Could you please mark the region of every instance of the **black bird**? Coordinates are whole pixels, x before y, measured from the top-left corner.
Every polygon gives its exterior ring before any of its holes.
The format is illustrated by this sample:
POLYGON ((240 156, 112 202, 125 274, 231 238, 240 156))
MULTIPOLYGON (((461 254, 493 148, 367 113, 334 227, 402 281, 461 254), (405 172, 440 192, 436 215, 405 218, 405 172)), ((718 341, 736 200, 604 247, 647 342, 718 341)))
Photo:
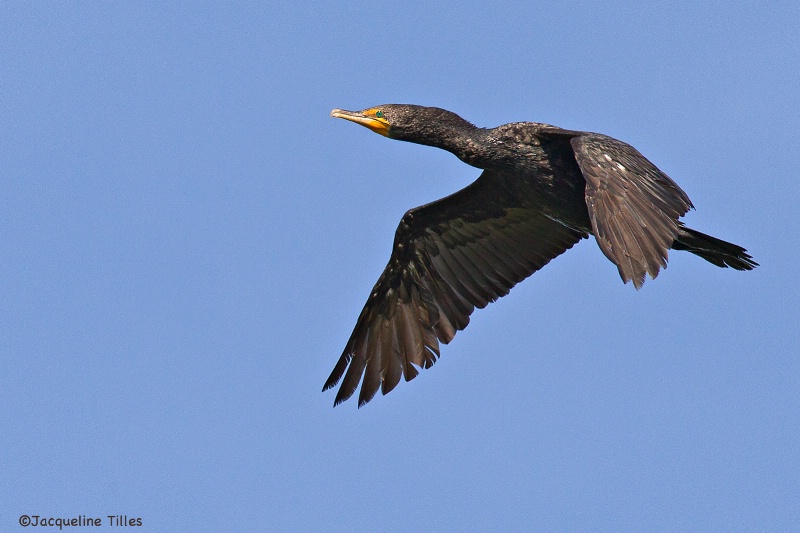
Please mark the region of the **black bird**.
POLYGON ((448 110, 412 105, 387 104, 356 112, 334 109, 330 116, 356 122, 386 137, 445 149, 483 172, 474 183, 449 196, 406 212, 398 226, 389 263, 372 290, 343 353, 322 390, 331 389, 344 377, 334 405, 351 398, 363 376, 358 407, 370 401, 379 389, 385 395, 397 385, 402 375, 408 382, 418 374, 418 368, 430 368, 440 355, 439 342, 447 344, 468 325, 470 313, 507 294, 512 287, 592 233, 604 254, 617 266, 622 279, 640 289, 648 273, 652 279, 667 265, 668 249, 686 250, 718 266, 748 271, 758 266, 745 249, 686 227, 679 219, 693 206, 685 192, 632 146, 603 134, 568 130, 541 123, 519 122, 488 129, 477 127, 448 110))

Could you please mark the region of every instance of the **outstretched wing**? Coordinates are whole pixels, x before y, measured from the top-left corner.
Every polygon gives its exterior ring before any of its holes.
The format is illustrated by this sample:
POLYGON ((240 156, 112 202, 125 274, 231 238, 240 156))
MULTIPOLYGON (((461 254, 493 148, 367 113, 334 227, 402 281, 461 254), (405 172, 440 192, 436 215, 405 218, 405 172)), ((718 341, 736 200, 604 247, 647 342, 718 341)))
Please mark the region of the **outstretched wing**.
POLYGON ((585 232, 570 228, 545 216, 507 175, 487 170, 473 184, 450 196, 407 212, 397 228, 391 259, 371 293, 340 359, 324 386, 324 390, 332 388, 344 377, 335 401, 335 405, 351 397, 363 377, 358 406, 365 405, 380 389, 384 395, 396 387, 402 375, 408 382, 418 374, 418 368, 430 368, 439 356, 439 342, 448 343, 458 331, 465 328, 475 307, 481 308, 507 294, 512 287, 587 236, 585 232))
POLYGON ((647 273, 654 279, 661 268, 666 267, 668 253, 681 227, 677 220, 693 207, 688 197, 675 182, 657 168, 632 146, 607 136, 591 133, 573 137, 570 141, 578 164, 586 181, 586 201, 595 237, 602 251, 617 267, 624 282, 632 281, 637 289, 641 287, 647 273))

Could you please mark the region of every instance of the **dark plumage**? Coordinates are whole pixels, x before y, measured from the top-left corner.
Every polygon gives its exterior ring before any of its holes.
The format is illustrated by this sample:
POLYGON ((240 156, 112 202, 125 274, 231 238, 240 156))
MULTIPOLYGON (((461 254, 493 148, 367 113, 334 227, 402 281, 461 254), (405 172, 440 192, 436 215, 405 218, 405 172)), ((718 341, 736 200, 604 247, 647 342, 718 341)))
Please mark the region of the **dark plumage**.
POLYGON ((648 273, 652 279, 667 265, 668 249, 687 250, 720 267, 749 270, 757 266, 745 249, 685 227, 679 220, 693 205, 681 188, 630 145, 601 134, 566 130, 545 124, 526 122, 506 124, 492 129, 478 128, 451 112, 437 108, 390 104, 355 112, 334 110, 332 116, 354 121, 388 137, 448 150, 466 163, 485 170, 475 182, 452 195, 406 212, 397 229, 390 261, 372 291, 342 355, 322 390, 327 390, 343 380, 334 404, 347 400, 362 382, 358 406, 366 404, 379 389, 386 395, 404 376, 407 382, 418 374, 418 368, 429 368, 439 356, 439 342, 449 343, 458 331, 465 328, 475 307, 481 308, 507 294, 512 287, 592 233, 604 254, 617 266, 622 279, 640 289, 648 273))

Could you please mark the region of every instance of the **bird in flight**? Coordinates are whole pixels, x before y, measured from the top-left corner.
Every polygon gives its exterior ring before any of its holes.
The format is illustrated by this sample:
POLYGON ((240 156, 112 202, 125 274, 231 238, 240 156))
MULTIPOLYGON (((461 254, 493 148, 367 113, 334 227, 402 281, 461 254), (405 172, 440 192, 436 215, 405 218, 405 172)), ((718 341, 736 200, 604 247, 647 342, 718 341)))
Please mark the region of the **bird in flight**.
POLYGON ((602 252, 616 265, 622 280, 640 288, 648 274, 653 280, 667 263, 669 249, 688 251, 717 266, 749 271, 758 265, 744 248, 691 229, 678 220, 693 206, 685 192, 632 146, 603 134, 568 130, 541 123, 516 122, 489 129, 477 127, 445 109, 412 105, 387 104, 355 112, 335 108, 330 116, 350 120, 386 137, 448 150, 465 163, 484 170, 475 182, 454 194, 408 211, 399 222, 389 262, 372 290, 340 358, 322 390, 328 390, 341 381, 334 406, 352 397, 360 382, 359 407, 370 401, 379 389, 385 395, 403 378, 410 382, 421 368, 430 368, 440 355, 439 342, 446 344, 468 325, 472 312, 507 294, 511 288, 583 239, 593 234, 602 252))

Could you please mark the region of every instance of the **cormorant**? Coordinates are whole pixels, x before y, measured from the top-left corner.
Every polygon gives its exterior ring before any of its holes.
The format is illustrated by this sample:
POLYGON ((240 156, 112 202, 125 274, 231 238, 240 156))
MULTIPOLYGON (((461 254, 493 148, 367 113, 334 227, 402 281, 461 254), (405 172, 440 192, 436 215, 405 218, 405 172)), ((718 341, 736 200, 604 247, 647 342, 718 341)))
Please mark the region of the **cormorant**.
POLYGON ((640 289, 648 273, 652 279, 667 265, 668 249, 686 250, 718 266, 748 271, 758 266, 745 249, 686 227, 679 219, 693 206, 685 192, 632 146, 603 134, 568 130, 541 123, 517 122, 490 129, 477 127, 445 109, 412 105, 386 104, 356 112, 334 109, 330 116, 353 121, 387 137, 448 150, 465 163, 484 170, 476 181, 454 194, 406 212, 398 226, 389 262, 370 294, 343 353, 322 390, 331 389, 343 378, 334 406, 351 397, 363 377, 358 403, 359 407, 370 401, 379 389, 385 395, 397 385, 402 375, 407 382, 417 376, 419 368, 430 368, 439 356, 439 341, 446 344, 469 323, 470 313, 507 294, 512 287, 592 233, 604 254, 617 266, 622 279, 640 289))

